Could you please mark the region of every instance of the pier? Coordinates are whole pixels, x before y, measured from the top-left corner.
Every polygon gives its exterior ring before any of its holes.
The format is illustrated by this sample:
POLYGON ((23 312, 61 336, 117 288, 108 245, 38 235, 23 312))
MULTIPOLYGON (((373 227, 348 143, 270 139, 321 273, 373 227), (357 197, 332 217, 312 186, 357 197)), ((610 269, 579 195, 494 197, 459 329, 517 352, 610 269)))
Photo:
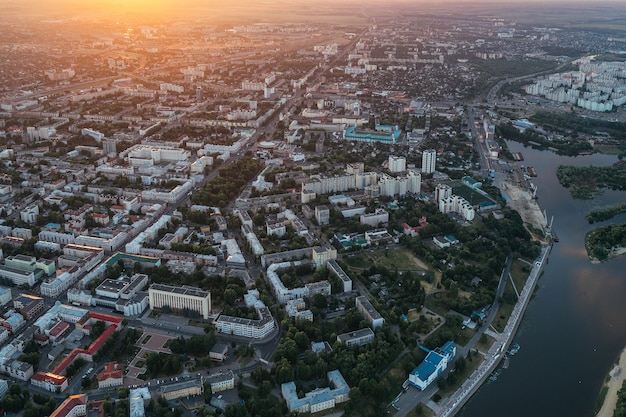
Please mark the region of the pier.
POLYGON ((502 359, 512 340, 520 324, 533 292, 551 249, 551 245, 544 245, 541 254, 534 264, 529 276, 504 330, 499 339, 496 339, 486 355, 484 361, 464 383, 459 388, 455 393, 442 402, 441 406, 435 415, 438 417, 450 417, 457 413, 460 409, 487 379, 496 368, 502 359))

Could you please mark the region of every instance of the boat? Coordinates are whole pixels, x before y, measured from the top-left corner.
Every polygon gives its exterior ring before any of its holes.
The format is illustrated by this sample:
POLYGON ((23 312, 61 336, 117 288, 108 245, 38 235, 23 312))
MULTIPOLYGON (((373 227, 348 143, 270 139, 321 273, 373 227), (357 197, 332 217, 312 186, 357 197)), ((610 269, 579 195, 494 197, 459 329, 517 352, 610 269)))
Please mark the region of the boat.
POLYGON ((518 353, 520 348, 520 346, 518 343, 514 343, 511 347, 510 349, 507 353, 512 356, 518 353))

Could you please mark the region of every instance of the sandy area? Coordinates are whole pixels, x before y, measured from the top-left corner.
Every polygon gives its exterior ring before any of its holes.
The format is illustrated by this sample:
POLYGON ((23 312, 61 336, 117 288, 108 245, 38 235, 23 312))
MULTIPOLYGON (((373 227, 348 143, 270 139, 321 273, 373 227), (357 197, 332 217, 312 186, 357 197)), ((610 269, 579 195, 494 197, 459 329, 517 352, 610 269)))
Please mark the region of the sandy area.
POLYGON ((525 224, 531 225, 539 230, 545 231, 546 224, 546 220, 536 200, 532 198, 530 192, 510 183, 507 182, 502 184, 502 193, 508 197, 507 205, 518 212, 525 224))
POLYGON ((617 392, 622 386, 622 384, 626 376, 626 347, 622 352, 619 358, 619 362, 615 364, 609 375, 611 379, 604 385, 609 387, 604 401, 602 407, 596 416, 599 417, 612 417, 613 415, 617 399, 617 392))
MULTIPOLYGON (((614 248, 609 254, 608 260, 609 259, 622 255, 626 254, 626 247, 620 247, 618 248, 614 248)), ((601 263, 597 258, 591 257, 590 258, 591 262, 595 264, 597 264, 601 263)))

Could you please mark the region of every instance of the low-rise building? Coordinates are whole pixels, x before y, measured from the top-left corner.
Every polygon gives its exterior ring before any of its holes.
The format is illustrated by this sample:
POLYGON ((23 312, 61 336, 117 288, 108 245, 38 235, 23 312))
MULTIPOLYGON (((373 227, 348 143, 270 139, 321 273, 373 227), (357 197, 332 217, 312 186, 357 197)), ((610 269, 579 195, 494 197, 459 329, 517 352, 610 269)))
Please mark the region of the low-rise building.
POLYGON ((99 388, 105 388, 110 387, 119 386, 123 385, 123 372, 120 365, 114 362, 106 363, 103 371, 97 375, 98 385, 99 388))
POLYGON ((233 372, 230 370, 227 372, 222 372, 215 374, 209 376, 206 381, 210 383, 212 393, 214 393, 226 390, 233 389, 235 386, 235 377, 233 372))
POLYGON ((360 296, 356 298, 355 303, 357 309, 364 319, 368 320, 370 322, 372 329, 376 329, 384 324, 384 319, 377 311, 372 305, 370 301, 364 296, 360 296))
POLYGON ((454 359, 456 352, 456 347, 453 341, 448 341, 440 348, 429 351, 424 361, 409 374, 409 383, 421 390, 423 390, 431 384, 447 367, 454 359))
POLYGON ((65 399, 61 404, 49 417, 78 417, 87 415, 87 394, 79 394, 77 395, 72 395, 65 399))
POLYGON ((359 330, 351 332, 344 333, 337 336, 337 341, 344 344, 349 348, 356 346, 362 346, 373 342, 375 335, 371 328, 364 328, 359 330))
POLYGON ((31 384, 38 387, 46 390, 53 393, 57 393, 64 392, 67 388, 68 384, 68 380, 65 376, 57 375, 52 373, 44 372, 37 372, 32 376, 31 380, 31 384))
POLYGON ((350 388, 341 374, 338 370, 334 370, 327 373, 330 386, 325 388, 318 388, 306 394, 303 398, 299 398, 297 392, 295 383, 293 381, 281 384, 281 393, 286 402, 290 412, 301 413, 315 413, 333 408, 338 404, 348 401, 350 388))
POLYGON ((203 392, 203 385, 201 379, 193 379, 173 384, 162 386, 159 390, 160 395, 165 399, 169 401, 184 397, 195 395, 201 395, 203 392))

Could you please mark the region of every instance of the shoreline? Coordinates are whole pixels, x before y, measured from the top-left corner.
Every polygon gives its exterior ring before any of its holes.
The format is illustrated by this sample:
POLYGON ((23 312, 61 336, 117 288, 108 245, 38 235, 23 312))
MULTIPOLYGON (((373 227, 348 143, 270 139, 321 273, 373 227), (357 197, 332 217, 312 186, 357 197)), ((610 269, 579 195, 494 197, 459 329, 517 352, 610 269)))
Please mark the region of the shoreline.
POLYGON ((618 247, 620 248, 615 248, 611 250, 606 260, 602 261, 601 261, 594 257, 590 256, 589 257, 591 263, 595 264, 599 264, 603 262, 607 261, 613 258, 626 254, 626 247, 618 247))
POLYGON ((617 362, 615 363, 607 376, 608 380, 604 383, 602 387, 609 387, 600 409, 597 413, 595 417, 613 417, 614 412, 617 400, 617 393, 621 388, 623 383, 626 378, 626 346, 621 352, 617 362))

